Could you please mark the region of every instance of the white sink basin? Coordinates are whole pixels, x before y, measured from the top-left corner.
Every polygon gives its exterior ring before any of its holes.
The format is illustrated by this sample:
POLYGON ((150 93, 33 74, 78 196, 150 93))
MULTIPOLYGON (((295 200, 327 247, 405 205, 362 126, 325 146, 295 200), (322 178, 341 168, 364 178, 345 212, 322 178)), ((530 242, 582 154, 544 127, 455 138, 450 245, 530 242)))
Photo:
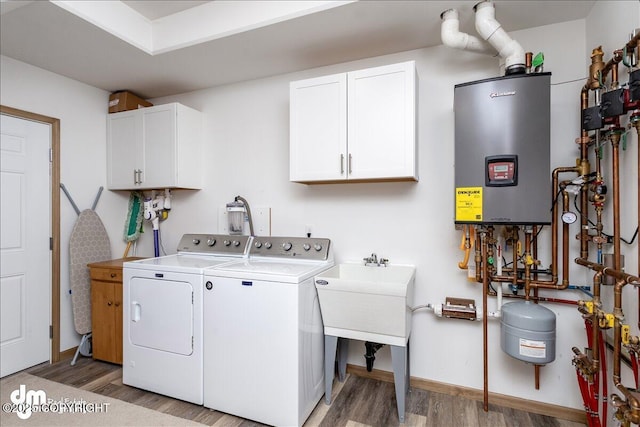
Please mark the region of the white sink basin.
POLYGON ((325 331, 325 335, 329 335, 402 346, 406 345, 411 329, 411 307, 413 302, 415 267, 408 265, 390 265, 386 267, 373 267, 360 264, 339 264, 315 277, 325 331))

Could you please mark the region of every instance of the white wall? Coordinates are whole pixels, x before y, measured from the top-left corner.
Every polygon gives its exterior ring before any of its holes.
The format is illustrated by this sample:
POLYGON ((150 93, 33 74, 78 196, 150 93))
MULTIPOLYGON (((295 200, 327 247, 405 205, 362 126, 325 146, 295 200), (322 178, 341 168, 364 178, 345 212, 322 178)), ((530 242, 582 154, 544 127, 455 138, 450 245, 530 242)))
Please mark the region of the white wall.
MULTIPOLYGON (((466 297, 481 302, 481 287, 466 280, 466 273, 456 268, 463 255, 458 248, 460 237, 453 224, 453 85, 498 75, 498 64, 495 58, 456 51, 440 46, 347 63, 152 100, 156 104, 178 101, 204 112, 205 155, 204 190, 175 192, 170 218, 160 225, 166 252, 173 253, 183 232, 218 232, 217 210, 240 194, 254 206, 272 207, 272 234, 302 236, 309 224, 314 236, 332 238, 337 262, 358 260, 374 251, 396 263, 411 263, 417 266, 415 303, 443 303, 446 296, 466 297), (415 59, 419 76, 419 183, 377 183, 306 185, 288 182, 289 106, 289 81, 415 59)), ((2 104, 62 118, 62 179, 82 207, 90 205, 98 186, 105 185, 105 132, 104 115, 107 93, 2 57, 2 104)), ((552 167, 575 164, 576 151, 574 140, 579 134, 579 91, 587 72, 584 58, 589 54, 592 42, 609 36, 603 29, 592 35, 586 29, 605 12, 597 2, 590 18, 513 33, 527 51, 545 51, 545 71, 552 71, 552 167)), ((573 307, 547 304, 556 313, 558 321, 556 361, 541 369, 541 390, 534 389, 533 368, 504 354, 499 347, 499 323, 491 320, 489 332, 490 391, 579 409, 583 408, 571 362, 571 346, 585 347, 582 319, 573 307)), ((438 319, 429 312, 421 311, 414 314, 411 357, 413 377, 482 389, 482 334, 481 323, 438 319)), ((114 257, 119 257, 124 247, 122 240, 127 194, 105 191, 98 210, 111 236, 114 257)), ((607 2, 619 17, 638 16, 638 2, 607 2)), ((63 198, 62 236, 67 239, 75 218, 75 214, 63 198)), ((626 22, 613 28, 611 46, 621 46, 632 23, 626 22)), ((63 349, 75 344, 69 312, 63 321, 63 349)), ((349 363, 364 365, 364 345, 352 342, 349 363)), ((151 256, 154 241, 149 231, 140 239, 138 255, 151 256)), ((389 351, 385 347, 377 353, 376 369, 391 370, 389 351)), ((572 266, 572 283, 587 284, 591 274, 572 266)), ((569 299, 585 298, 576 291, 542 294, 569 299)), ((66 241, 63 240, 63 293, 67 276, 66 241)), ((539 253, 544 265, 549 265, 549 249, 539 253)), ((542 233, 542 247, 549 247, 548 230, 542 233)), ((628 271, 633 271, 634 254, 627 256, 628 271)), ((69 309, 68 296, 63 295, 63 311, 69 309)), ((495 309, 495 301, 490 300, 490 309, 495 309)), ((634 195, 632 187, 624 191, 634 195)))
MULTIPOLYGON (((417 265, 416 304, 444 302, 446 296, 474 298, 480 305, 482 289, 466 280, 466 275, 455 266, 463 256, 458 247, 460 237, 453 227, 453 88, 455 84, 498 75, 497 60, 475 54, 454 52, 442 46, 396 54, 153 100, 156 104, 178 100, 205 113, 205 161, 210 167, 205 170, 206 189, 200 192, 176 195, 172 215, 163 233, 166 248, 174 248, 182 232, 198 230, 216 230, 216 210, 239 193, 253 205, 272 207, 273 234, 302 236, 309 224, 314 235, 332 238, 337 261, 358 260, 374 251, 396 263, 411 263, 417 265), (415 59, 420 77, 419 94, 419 144, 420 182, 306 185, 288 182, 288 81, 397 62, 415 59), (179 226, 189 221, 189 230, 179 226)), ((545 52, 545 71, 552 71, 552 167, 573 165, 577 154, 574 140, 579 134, 579 93, 585 77, 585 20, 580 20, 513 33, 527 50, 545 52)), ((499 323, 491 320, 489 329, 490 391, 581 409, 582 404, 575 379, 571 347, 584 347, 586 343, 582 319, 573 306, 548 305, 556 313, 558 321, 556 361, 541 369, 541 390, 534 389, 533 367, 512 359, 499 349, 499 323)), ((482 332, 480 323, 438 319, 424 311, 415 313, 412 338, 412 375, 431 380, 482 389, 482 332)), ((364 345, 352 341, 349 362, 364 366, 364 345)), ((378 352, 375 367, 391 371, 389 351, 384 348, 378 352)), ((587 285, 590 275, 576 266, 572 268, 572 283, 587 285)), ((542 295, 576 300, 586 296, 576 291, 567 291, 560 293, 546 292, 542 295)), ((540 258, 549 266, 549 250, 542 249, 540 258)), ((550 247, 548 231, 543 231, 544 248, 550 247)))
MULTIPOLYGON (((106 184, 106 118, 108 92, 78 82, 0 55, 0 104, 60 119, 60 155, 61 183, 65 184, 80 210, 90 208, 100 187, 106 184)), ((80 339, 74 328, 69 290, 69 238, 77 215, 61 190, 61 216, 60 231, 61 235, 60 320, 61 336, 60 349, 64 350, 76 346, 80 339)), ((120 257, 121 248, 116 250, 114 240, 121 239, 126 212, 126 203, 121 195, 104 190, 96 209, 110 235, 114 258, 120 257)))

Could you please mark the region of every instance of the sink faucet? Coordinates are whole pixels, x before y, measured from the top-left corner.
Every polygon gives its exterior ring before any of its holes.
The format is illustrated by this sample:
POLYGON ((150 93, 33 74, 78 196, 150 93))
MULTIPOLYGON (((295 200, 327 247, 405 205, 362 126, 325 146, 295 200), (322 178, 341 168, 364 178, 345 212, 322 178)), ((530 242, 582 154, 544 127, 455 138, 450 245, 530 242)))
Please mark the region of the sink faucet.
POLYGON ((386 267, 389 261, 388 259, 382 258, 378 259, 377 255, 373 252, 370 257, 367 257, 363 258, 364 263, 365 261, 365 266, 384 266, 386 267))

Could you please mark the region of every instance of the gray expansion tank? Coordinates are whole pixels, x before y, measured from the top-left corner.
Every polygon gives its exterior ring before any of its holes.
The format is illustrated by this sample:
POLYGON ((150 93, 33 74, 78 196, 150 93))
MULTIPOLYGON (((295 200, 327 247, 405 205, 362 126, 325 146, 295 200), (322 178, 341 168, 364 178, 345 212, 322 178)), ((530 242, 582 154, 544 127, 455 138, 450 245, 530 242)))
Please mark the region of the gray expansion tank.
POLYGON ((504 352, 519 360, 537 365, 543 365, 555 361, 556 329, 556 318, 555 313, 547 308, 529 301, 506 303, 501 308, 502 315, 501 322, 501 347, 504 352))
POLYGON ((455 224, 494 224, 535 225, 550 224, 552 203, 550 167, 550 73, 536 73, 501 77, 455 85, 454 93, 455 133, 455 224))

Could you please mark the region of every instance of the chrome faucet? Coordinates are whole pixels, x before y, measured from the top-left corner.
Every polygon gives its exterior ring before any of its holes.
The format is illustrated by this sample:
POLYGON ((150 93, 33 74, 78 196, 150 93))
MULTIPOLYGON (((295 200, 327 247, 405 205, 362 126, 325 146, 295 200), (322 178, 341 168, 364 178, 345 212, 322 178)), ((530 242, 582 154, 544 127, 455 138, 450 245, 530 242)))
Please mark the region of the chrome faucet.
POLYGON ((363 258, 364 263, 365 261, 365 266, 382 266, 386 267, 389 261, 388 259, 382 258, 378 259, 377 255, 373 252, 370 257, 367 257, 363 258))

